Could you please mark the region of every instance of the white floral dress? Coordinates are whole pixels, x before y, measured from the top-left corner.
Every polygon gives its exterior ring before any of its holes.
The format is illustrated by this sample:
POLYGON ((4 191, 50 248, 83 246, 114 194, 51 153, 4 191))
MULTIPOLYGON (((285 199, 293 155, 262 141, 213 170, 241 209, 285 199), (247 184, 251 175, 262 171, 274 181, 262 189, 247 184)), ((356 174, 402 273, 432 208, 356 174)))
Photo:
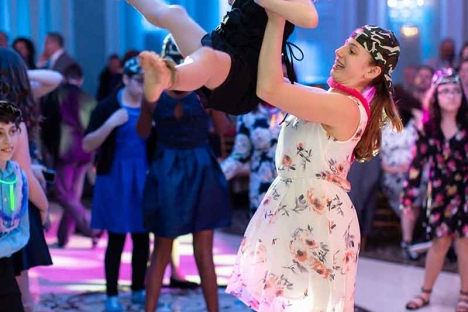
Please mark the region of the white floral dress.
POLYGON ((350 189, 350 185, 346 178, 352 161, 353 150, 364 132, 367 122, 367 115, 365 109, 357 99, 350 97, 359 105, 361 118, 359 126, 352 138, 346 141, 338 141, 326 133, 321 124, 301 120, 291 115, 286 119, 279 137, 276 155, 276 165, 278 174, 250 222, 238 252, 236 263, 226 291, 232 294, 256 311, 265 312, 325 312, 354 311, 354 296, 357 262, 360 244, 360 234, 357 214, 347 193, 350 189))

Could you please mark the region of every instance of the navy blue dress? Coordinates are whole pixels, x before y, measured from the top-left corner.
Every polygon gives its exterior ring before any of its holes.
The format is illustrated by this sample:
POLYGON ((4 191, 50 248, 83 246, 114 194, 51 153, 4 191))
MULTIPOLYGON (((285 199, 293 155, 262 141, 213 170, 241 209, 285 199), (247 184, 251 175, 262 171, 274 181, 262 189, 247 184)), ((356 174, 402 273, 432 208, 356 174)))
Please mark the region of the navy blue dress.
POLYGON ((122 91, 117 96, 122 107, 127 110, 129 118, 127 122, 121 126, 117 128, 116 145, 114 160, 110 172, 107 174, 98 175, 97 174, 92 203, 91 227, 97 229, 104 229, 112 233, 122 234, 131 233, 143 233, 147 232, 143 225, 143 221, 141 203, 144 185, 148 167, 146 153, 146 140, 139 137, 136 131, 136 125, 141 108, 134 108, 123 106, 121 101, 122 91))
POLYGON ((163 93, 157 105, 153 118, 157 126, 158 140, 157 149, 147 177, 143 198, 143 210, 145 227, 157 236, 171 238, 190 233, 229 226, 231 222, 231 211, 227 183, 214 154, 208 143, 209 121, 209 116, 202 107, 196 93, 191 93, 182 99, 175 99, 163 93), (180 118, 176 120, 175 113, 176 107, 180 103, 183 110, 180 118))

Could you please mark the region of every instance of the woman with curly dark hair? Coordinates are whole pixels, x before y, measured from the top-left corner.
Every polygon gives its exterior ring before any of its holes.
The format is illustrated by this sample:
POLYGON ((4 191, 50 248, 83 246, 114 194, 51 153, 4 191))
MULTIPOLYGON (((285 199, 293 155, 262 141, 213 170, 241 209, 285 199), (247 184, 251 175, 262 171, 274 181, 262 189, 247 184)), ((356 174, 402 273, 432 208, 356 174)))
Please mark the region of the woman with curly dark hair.
POLYGON ((458 264, 461 280, 461 289, 456 311, 468 311, 468 244, 468 104, 459 77, 449 71, 439 71, 434 77, 434 89, 430 105, 430 118, 424 125, 415 146, 415 154, 409 172, 409 178, 403 192, 401 207, 406 216, 414 218, 413 205, 419 194, 422 169, 429 163, 429 169, 426 231, 428 238, 432 240, 432 245, 427 255, 424 280, 419 294, 412 299, 405 307, 409 310, 417 310, 429 304, 431 293, 437 277, 443 266, 445 257, 453 241, 455 241, 458 258, 458 264))

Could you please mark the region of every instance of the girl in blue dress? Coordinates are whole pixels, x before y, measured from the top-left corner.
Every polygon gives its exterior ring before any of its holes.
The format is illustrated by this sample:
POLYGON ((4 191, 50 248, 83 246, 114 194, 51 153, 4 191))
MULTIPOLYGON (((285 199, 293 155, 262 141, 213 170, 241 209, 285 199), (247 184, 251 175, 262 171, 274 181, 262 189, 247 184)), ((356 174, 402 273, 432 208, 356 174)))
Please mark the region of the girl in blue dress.
POLYGON ((139 137, 136 132, 135 127, 140 111, 140 106, 143 93, 143 80, 141 68, 137 58, 132 58, 125 64, 123 80, 125 87, 117 93, 101 101, 93 112, 83 142, 83 149, 87 151, 93 151, 98 149, 97 158, 97 176, 93 195, 91 224, 92 228, 106 230, 108 234, 108 244, 105 257, 105 270, 107 291, 107 298, 104 309, 108 312, 124 311, 118 299, 118 279, 121 257, 127 233, 131 233, 133 243, 132 260, 132 303, 143 304, 145 299, 144 282, 149 254, 149 235, 143 224, 143 218, 141 208, 141 202, 145 178, 148 167, 148 153, 150 149, 146 144, 146 140, 139 137))
MULTIPOLYGON (((156 236, 154 249, 148 274, 147 297, 145 311, 155 311, 161 288, 165 269, 170 260, 173 241, 179 236, 192 232, 195 258, 201 279, 201 283, 208 311, 213 312, 218 311, 217 285, 213 259, 213 239, 214 229, 230 226, 231 220, 231 213, 227 183, 208 141, 210 115, 218 132, 227 124, 226 114, 214 111, 209 114, 203 107, 197 95, 192 92, 168 91, 161 96, 157 103, 144 102, 137 128, 140 135, 146 138, 154 120, 158 134, 157 149, 148 174, 143 199, 143 210, 145 226, 156 236)), ((179 63, 182 58, 169 36, 163 47, 163 55, 179 63)), ((149 64, 142 63, 143 68, 149 64)))

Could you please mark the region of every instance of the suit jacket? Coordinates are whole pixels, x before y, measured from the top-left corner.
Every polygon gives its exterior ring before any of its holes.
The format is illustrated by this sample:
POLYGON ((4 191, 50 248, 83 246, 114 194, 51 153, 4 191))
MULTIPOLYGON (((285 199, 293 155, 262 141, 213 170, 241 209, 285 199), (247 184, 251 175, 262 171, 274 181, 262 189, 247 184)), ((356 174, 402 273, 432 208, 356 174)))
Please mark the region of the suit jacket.
POLYGON ((56 61, 52 68, 51 69, 59 72, 62 74, 64 74, 65 69, 69 66, 77 62, 66 52, 65 52, 60 55, 60 56, 56 61))

